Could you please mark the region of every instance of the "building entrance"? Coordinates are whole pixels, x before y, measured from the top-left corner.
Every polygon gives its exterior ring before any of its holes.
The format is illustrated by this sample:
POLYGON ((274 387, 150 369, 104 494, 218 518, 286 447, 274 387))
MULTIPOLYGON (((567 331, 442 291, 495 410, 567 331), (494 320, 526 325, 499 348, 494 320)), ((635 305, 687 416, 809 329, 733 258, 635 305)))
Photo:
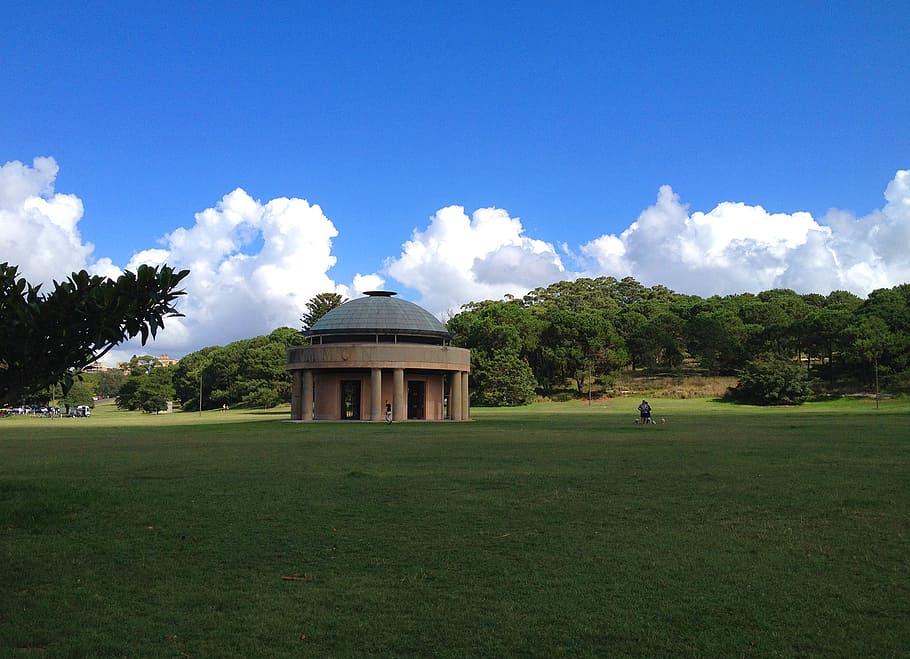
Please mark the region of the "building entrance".
POLYGON ((425 419, 426 397, 426 383, 423 381, 408 381, 407 406, 407 419, 421 420, 425 419))
POLYGON ((342 380, 341 385, 341 420, 360 420, 361 396, 361 382, 358 380, 342 380))

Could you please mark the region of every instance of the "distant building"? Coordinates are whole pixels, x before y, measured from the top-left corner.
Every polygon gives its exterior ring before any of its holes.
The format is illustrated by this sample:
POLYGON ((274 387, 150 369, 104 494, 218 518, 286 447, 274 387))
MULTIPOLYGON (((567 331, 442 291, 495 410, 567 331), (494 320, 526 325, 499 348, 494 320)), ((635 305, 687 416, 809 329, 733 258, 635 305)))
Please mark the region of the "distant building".
POLYGON ((292 419, 305 421, 322 420, 350 420, 381 421, 386 419, 386 406, 391 406, 391 420, 470 420, 468 381, 470 366, 470 350, 451 346, 451 335, 439 320, 417 305, 394 297, 395 293, 387 291, 371 291, 328 312, 305 333, 311 340, 311 345, 292 347, 287 352, 287 368, 292 374, 292 419))
POLYGON ((97 361, 96 361, 81 370, 84 373, 98 373, 105 372, 111 370, 113 370, 97 361))
POLYGON ((163 354, 157 357, 158 365, 164 367, 176 365, 180 360, 172 358, 165 354, 163 354))

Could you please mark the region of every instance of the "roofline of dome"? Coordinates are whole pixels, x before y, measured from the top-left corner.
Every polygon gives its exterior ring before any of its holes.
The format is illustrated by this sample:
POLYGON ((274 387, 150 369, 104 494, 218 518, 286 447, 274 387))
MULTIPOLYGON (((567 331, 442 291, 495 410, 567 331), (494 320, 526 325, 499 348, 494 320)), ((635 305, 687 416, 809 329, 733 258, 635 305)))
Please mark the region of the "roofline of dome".
POLYGON ((415 329, 399 329, 381 328, 351 327, 345 328, 329 329, 313 331, 309 329, 302 332, 303 336, 313 337, 327 335, 356 335, 371 334, 384 335, 413 336, 427 336, 443 338, 451 338, 455 335, 448 331, 427 330, 415 329))

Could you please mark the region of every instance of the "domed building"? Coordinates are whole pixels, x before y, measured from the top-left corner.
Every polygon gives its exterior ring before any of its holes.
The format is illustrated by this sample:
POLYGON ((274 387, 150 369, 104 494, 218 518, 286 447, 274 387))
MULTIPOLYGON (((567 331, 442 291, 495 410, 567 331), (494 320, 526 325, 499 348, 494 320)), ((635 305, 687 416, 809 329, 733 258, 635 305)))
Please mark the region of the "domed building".
POLYGON ((287 352, 287 368, 292 374, 292 420, 350 420, 385 421, 388 405, 393 421, 416 420, 470 420, 468 378, 470 368, 470 350, 451 346, 451 335, 442 323, 431 314, 417 305, 398 298, 391 291, 369 291, 364 297, 351 300, 328 312, 304 333, 311 339, 311 345, 292 347, 287 352))

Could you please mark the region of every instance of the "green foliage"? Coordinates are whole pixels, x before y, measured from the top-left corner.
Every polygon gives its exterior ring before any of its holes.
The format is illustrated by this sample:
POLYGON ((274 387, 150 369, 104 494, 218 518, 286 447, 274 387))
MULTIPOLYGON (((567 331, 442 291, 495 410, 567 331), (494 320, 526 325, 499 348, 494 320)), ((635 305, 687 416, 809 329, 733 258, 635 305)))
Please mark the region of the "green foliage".
POLYGON ((149 355, 145 355, 141 356, 133 355, 129 361, 118 364, 119 371, 126 373, 131 376, 149 374, 153 368, 160 366, 159 358, 149 355))
POLYGON ((243 402, 247 407, 256 408, 269 409, 278 405, 281 401, 277 392, 267 384, 263 383, 244 396, 243 402))
POLYGON ((202 393, 202 409, 216 409, 226 405, 233 407, 241 403, 263 408, 263 402, 270 402, 264 393, 257 393, 261 388, 270 391, 278 400, 267 407, 290 400, 291 379, 286 369, 286 352, 289 347, 300 344, 301 338, 300 333, 290 328, 278 328, 269 335, 233 342, 225 346, 208 347, 185 356, 174 368, 174 385, 177 397, 182 402, 184 410, 200 410, 200 388, 202 393))
POLYGON ((121 409, 132 410, 137 410, 142 403, 135 397, 141 382, 141 376, 131 376, 122 384, 115 399, 116 406, 121 409))
POLYGON ((147 413, 151 413, 158 414, 159 412, 167 409, 167 401, 163 396, 157 395, 152 395, 145 400, 142 404, 142 410, 147 413))
POLYGON ((472 401, 478 405, 503 406, 523 405, 533 400, 536 381, 527 359, 538 351, 542 323, 519 301, 511 299, 497 302, 487 301, 465 305, 464 310, 449 320, 447 327, 455 336, 455 344, 470 346, 472 363, 471 381, 472 401))
MULTIPOLYGON (((807 375, 830 391, 870 382, 874 373, 882 375, 885 383, 896 391, 904 390, 902 373, 910 370, 910 284, 874 291, 865 301, 846 291, 800 295, 788 288, 707 298, 676 293, 662 286, 645 287, 631 278, 604 277, 560 282, 532 290, 522 300, 472 302, 448 322, 457 344, 471 349, 479 363, 487 363, 504 353, 526 361, 544 393, 569 387, 582 391, 593 376, 596 382, 625 368, 680 372, 695 369, 710 375, 729 375, 744 369, 749 360, 763 361, 769 352, 784 361, 802 364, 807 375)), ((475 396, 484 399, 484 385, 479 378, 475 396)))
POLYGON ((519 406, 528 404, 534 400, 536 382, 530 366, 516 355, 508 352, 498 352, 487 359, 484 353, 479 353, 476 358, 472 354, 472 403, 481 406, 519 406))
POLYGON ((113 397, 117 395, 127 376, 120 369, 110 369, 93 374, 96 384, 95 386, 97 394, 105 398, 113 397))
POLYGON ((59 402, 70 409, 78 405, 87 405, 90 407, 94 407, 93 391, 87 383, 82 381, 76 380, 59 402))
POLYGON ((455 336, 455 343, 489 354, 502 351, 522 356, 526 356, 536 349, 541 329, 541 322, 519 301, 511 299, 504 301, 486 301, 467 304, 463 307, 463 311, 450 319, 446 326, 455 336))
POLYGON ((306 304, 307 312, 302 315, 300 319, 301 324, 304 331, 308 330, 321 318, 327 313, 343 304, 347 300, 337 293, 320 293, 309 300, 306 304))
POLYGON ((122 385, 115 401, 118 408, 134 411, 140 409, 146 410, 148 401, 154 400, 159 409, 165 409, 167 400, 173 401, 177 395, 173 383, 175 367, 154 367, 149 373, 130 376, 122 385), (165 400, 165 407, 160 406, 159 400, 165 400))
POLYGON ((164 318, 178 316, 175 303, 185 292, 176 288, 190 271, 176 271, 168 266, 153 267, 142 265, 135 272, 126 272, 115 280, 89 275, 85 270, 74 273, 63 283, 54 282, 54 290, 46 295, 19 276, 17 266, 2 262, 0 269, 0 402, 14 401, 59 382, 68 390, 77 372, 97 360, 122 341, 139 336, 143 344, 164 327, 164 318))
POLYGON ((805 372, 796 362, 773 354, 766 354, 748 362, 740 373, 738 385, 730 390, 730 396, 733 400, 760 405, 778 405, 801 404, 806 401, 811 394, 811 389, 805 372))
POLYGON ((694 312, 690 317, 686 325, 686 332, 689 353, 698 359, 702 367, 710 374, 722 374, 731 373, 742 361, 745 350, 745 343, 747 332, 745 325, 741 319, 729 310, 712 306, 703 310, 694 312))

